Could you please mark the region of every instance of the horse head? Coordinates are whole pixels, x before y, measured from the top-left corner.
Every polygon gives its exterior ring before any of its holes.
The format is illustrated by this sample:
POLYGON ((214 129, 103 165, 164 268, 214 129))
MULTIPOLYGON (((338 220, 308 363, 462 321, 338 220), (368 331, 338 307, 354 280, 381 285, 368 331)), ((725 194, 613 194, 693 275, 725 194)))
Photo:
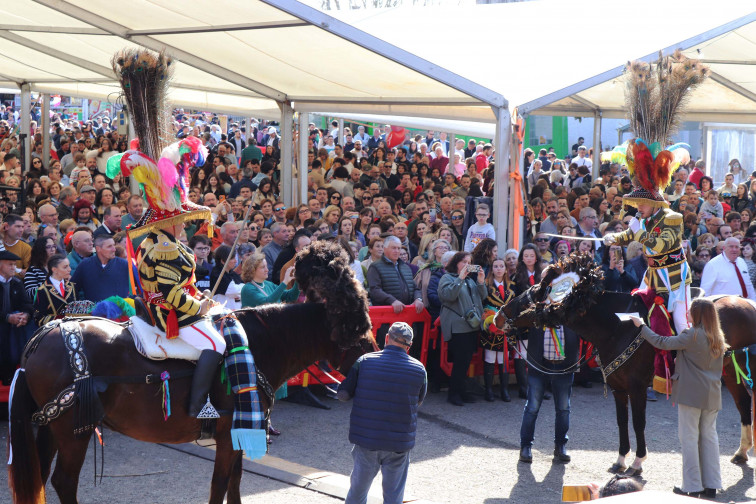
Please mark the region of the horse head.
POLYGON ((360 347, 372 327, 369 317, 367 294, 356 279, 354 273, 350 267, 347 254, 337 243, 317 240, 298 253, 295 264, 295 277, 308 302, 325 304, 327 321, 331 331, 331 340, 337 344, 340 349, 345 350, 355 346, 360 347))
POLYGON ((564 325, 569 317, 583 315, 589 306, 596 301, 597 294, 603 290, 603 277, 601 269, 596 267, 589 254, 576 252, 549 266, 544 270, 541 282, 531 287, 501 308, 494 319, 496 326, 502 329, 506 327, 520 328, 564 325), (552 291, 552 282, 566 273, 574 273, 578 279, 567 296, 555 304, 548 297, 552 291))

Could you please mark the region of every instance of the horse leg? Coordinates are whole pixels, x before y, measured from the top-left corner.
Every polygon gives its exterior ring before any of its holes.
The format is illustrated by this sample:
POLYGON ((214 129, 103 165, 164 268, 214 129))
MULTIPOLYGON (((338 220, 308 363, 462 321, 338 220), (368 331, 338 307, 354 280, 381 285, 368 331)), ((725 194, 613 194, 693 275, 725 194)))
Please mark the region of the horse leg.
MULTIPOLYGON (((216 443, 216 451, 214 468, 211 485, 209 504, 222 504, 232 478, 232 473, 238 453, 233 450, 232 442, 230 432, 231 417, 223 417, 218 420, 215 437, 216 443)), ((229 492, 228 504, 241 504, 239 488, 238 484, 235 493, 238 500, 232 500, 232 492, 229 492)))
POLYGON ((54 471, 52 475, 51 482, 59 498, 61 504, 78 504, 77 494, 80 472, 86 456, 87 449, 91 436, 91 432, 79 437, 74 437, 72 422, 61 422, 62 418, 51 424, 52 433, 57 443, 58 455, 54 471))
POLYGON ((620 440, 619 455, 617 461, 612 465, 608 471, 615 474, 623 471, 627 469, 625 458, 630 450, 630 446, 628 424, 628 396, 626 392, 618 391, 613 391, 616 410, 616 416, 620 440))
POLYGON ((49 426, 40 426, 38 430, 36 441, 37 441, 37 451, 40 464, 42 483, 46 484, 49 477, 53 460, 57 451, 56 444, 49 426))
POLYGON ((642 472, 642 463, 647 459, 647 451, 645 439, 646 413, 646 388, 642 385, 630 393, 630 402, 632 410, 633 427, 635 432, 637 445, 636 456, 630 468, 625 474, 632 476, 639 476, 642 472))
POLYGON ((738 384, 731 364, 724 374, 725 384, 733 398, 740 414, 741 422, 741 433, 740 444, 738 449, 730 461, 735 464, 745 464, 748 460, 748 452, 753 446, 753 437, 751 411, 751 395, 743 384, 738 384))
POLYGON ((242 459, 243 451, 235 451, 234 454, 235 454, 227 491, 227 504, 241 504, 240 485, 243 467, 242 463, 243 457, 242 459))

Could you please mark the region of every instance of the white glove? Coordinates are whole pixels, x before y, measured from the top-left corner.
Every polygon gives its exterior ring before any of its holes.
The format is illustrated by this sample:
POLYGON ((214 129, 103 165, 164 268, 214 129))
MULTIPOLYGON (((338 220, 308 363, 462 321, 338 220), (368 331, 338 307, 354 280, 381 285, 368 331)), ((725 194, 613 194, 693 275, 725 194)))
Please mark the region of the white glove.
POLYGON ((632 233, 637 233, 640 228, 640 221, 635 217, 633 217, 630 221, 628 225, 628 228, 634 232, 632 233))
POLYGON ((615 234, 611 234, 604 235, 603 238, 603 242, 606 246, 610 246, 616 242, 616 239, 615 234))

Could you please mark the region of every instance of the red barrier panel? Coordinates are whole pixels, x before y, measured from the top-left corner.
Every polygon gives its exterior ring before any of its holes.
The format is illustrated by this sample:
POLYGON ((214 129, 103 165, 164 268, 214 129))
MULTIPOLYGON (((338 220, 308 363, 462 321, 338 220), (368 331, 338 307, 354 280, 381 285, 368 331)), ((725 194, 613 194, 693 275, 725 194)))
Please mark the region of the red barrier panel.
MULTIPOLYGON (((473 356, 468 373, 468 377, 477 376, 481 376, 483 373, 483 349, 479 347, 473 356)), ((448 343, 442 339, 441 343, 440 358, 440 366, 443 372, 448 376, 450 376, 453 365, 453 363, 448 360, 448 343)), ((514 373, 514 362, 511 355, 507 355, 507 368, 509 373, 514 373)), ((495 372, 498 374, 498 365, 495 372)))
POLYGON ((411 325, 420 321, 424 324, 423 328, 423 341, 427 340, 431 327, 431 317, 427 310, 423 309, 419 314, 413 305, 407 305, 401 313, 395 313, 393 307, 389 306, 370 306, 369 311, 374 338, 377 340, 377 332, 381 325, 386 324, 391 324, 395 322, 405 322, 411 325))
MULTIPOLYGON (((426 309, 418 313, 413 305, 409 305, 401 312, 396 314, 391 306, 372 306, 368 309, 372 325, 373 337, 377 340, 377 332, 381 325, 397 322, 405 322, 411 325, 417 322, 423 322, 423 329, 421 353, 421 362, 425 365, 427 358, 427 349, 431 336, 431 318, 426 309)), ((289 386, 298 386, 307 387, 312 384, 316 385, 321 384, 328 385, 338 383, 326 375, 316 365, 312 365, 287 381, 289 386)), ((332 372, 331 375, 338 380, 344 380, 343 376, 337 372, 332 372)))

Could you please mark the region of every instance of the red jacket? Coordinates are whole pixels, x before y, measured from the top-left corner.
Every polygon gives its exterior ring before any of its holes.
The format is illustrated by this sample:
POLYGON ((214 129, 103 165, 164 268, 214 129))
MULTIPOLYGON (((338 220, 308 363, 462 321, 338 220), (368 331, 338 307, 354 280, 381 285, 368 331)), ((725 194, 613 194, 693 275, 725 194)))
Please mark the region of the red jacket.
POLYGON ((689 181, 694 183, 699 190, 700 190, 700 180, 705 174, 702 170, 697 167, 695 167, 691 172, 689 175, 688 179, 689 181))

